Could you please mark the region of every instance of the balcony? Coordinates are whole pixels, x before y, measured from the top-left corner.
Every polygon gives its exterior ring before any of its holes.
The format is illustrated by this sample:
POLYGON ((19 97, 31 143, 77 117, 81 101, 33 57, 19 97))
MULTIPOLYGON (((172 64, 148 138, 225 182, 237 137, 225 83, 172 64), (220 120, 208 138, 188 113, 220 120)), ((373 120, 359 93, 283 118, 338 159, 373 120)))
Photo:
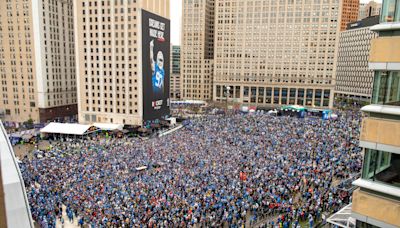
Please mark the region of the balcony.
POLYGON ((358 220, 364 222, 380 227, 397 227, 400 223, 400 202, 396 200, 371 193, 359 189, 353 192, 352 216, 358 220))

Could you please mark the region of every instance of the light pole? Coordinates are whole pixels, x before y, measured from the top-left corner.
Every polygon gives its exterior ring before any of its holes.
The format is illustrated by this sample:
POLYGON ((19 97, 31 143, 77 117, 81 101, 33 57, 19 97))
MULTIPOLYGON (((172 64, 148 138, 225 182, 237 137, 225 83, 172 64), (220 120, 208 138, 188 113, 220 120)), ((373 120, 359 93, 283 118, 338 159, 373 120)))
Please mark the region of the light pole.
POLYGON ((229 86, 225 86, 226 88, 226 92, 227 90, 226 95, 226 114, 228 111, 228 100, 230 92, 231 87, 229 86))

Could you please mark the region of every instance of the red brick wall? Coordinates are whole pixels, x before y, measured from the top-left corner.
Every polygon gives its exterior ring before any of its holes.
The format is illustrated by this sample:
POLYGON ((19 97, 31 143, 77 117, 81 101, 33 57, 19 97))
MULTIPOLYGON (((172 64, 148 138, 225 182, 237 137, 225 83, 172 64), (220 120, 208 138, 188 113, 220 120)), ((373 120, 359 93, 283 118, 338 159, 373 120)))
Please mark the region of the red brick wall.
POLYGON ((340 31, 342 31, 346 30, 347 24, 351 22, 357 21, 358 17, 359 9, 359 0, 343 0, 342 3, 342 11, 341 20, 340 31))

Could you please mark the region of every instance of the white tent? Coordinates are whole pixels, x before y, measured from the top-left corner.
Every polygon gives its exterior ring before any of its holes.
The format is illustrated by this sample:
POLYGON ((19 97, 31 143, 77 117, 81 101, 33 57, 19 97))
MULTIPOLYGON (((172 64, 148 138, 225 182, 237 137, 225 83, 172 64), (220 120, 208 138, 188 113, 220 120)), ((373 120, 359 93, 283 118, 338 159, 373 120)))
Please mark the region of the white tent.
POLYGON ((186 100, 184 101, 171 101, 172 104, 191 104, 195 105, 193 104, 202 105, 206 105, 207 103, 206 101, 194 100, 186 100))
POLYGON ((148 169, 147 168, 147 166, 140 166, 142 167, 138 167, 137 166, 136 171, 140 171, 148 169))
POLYGON ((88 131, 91 126, 91 125, 74 124, 66 123, 57 123, 51 122, 53 123, 50 123, 39 131, 42 133, 49 133, 58 134, 77 135, 83 135, 88 131))
POLYGON ((92 125, 100 129, 101 130, 111 131, 118 130, 122 131, 124 126, 125 125, 119 124, 102 123, 95 123, 92 125))
POLYGON ((174 117, 169 117, 171 118, 166 118, 166 119, 170 124, 171 125, 175 125, 176 123, 176 118, 174 117))

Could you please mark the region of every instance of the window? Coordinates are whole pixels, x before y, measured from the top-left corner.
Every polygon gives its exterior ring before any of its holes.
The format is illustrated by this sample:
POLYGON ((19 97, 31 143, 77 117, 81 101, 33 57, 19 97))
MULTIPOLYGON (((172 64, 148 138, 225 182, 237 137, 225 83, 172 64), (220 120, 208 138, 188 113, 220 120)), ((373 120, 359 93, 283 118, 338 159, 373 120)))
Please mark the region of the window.
POLYGON ((389 72, 383 71, 377 71, 375 74, 373 90, 372 99, 372 104, 382 104, 400 106, 400 71, 393 71, 389 72))
POLYGON ((391 185, 395 185, 399 183, 400 173, 400 155, 388 152, 369 149, 366 149, 363 166, 362 177, 364 179, 381 182, 391 185))
POLYGON ((400 21, 400 0, 386 0, 382 2, 384 3, 383 4, 381 13, 381 17, 380 21, 383 22, 391 22, 400 21))
POLYGON ((397 0, 396 11, 395 16, 395 20, 396 22, 400 22, 400 0, 397 0))

